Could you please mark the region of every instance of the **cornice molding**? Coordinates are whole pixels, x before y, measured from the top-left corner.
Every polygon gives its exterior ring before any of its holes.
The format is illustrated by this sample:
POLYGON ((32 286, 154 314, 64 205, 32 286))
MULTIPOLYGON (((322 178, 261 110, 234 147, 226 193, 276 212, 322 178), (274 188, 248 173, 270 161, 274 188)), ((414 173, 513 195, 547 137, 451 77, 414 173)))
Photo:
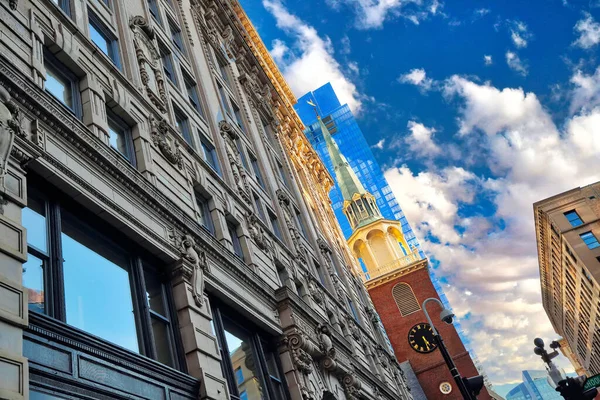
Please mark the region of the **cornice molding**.
POLYGON ((386 274, 365 282, 364 283, 365 287, 369 290, 385 284, 396 279, 407 275, 411 273, 419 270, 428 268, 428 261, 426 258, 413 263, 406 267, 397 269, 386 274))

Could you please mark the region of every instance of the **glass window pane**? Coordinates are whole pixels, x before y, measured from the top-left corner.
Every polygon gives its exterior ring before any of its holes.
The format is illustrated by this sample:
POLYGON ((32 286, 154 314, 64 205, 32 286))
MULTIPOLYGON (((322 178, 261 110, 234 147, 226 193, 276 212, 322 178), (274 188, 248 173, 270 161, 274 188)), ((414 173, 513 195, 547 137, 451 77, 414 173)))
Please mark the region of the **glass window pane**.
POLYGON ((52 94, 60 100, 64 104, 70 108, 73 108, 73 102, 72 93, 71 82, 63 77, 53 69, 50 65, 46 65, 46 79, 45 86, 46 90, 52 94))
POLYGON ((42 260, 28 253, 28 258, 27 262, 23 264, 23 286, 27 288, 28 292, 28 306, 29 310, 41 313, 44 313, 45 309, 44 282, 44 269, 42 260))
POLYGON ((106 55, 110 57, 109 50, 110 43, 108 39, 90 22, 89 25, 90 34, 90 38, 106 55))
POLYGON ((263 398, 262 394, 263 390, 257 370, 258 368, 258 361, 254 352, 250 336, 245 332, 225 318, 224 320, 225 336, 232 366, 234 371, 239 368, 243 378, 242 382, 236 382, 239 394, 246 393, 248 400, 259 400, 263 398))
POLYGON ((129 274, 125 267, 127 263, 123 255, 111 252, 109 246, 102 244, 96 235, 91 235, 79 224, 63 217, 61 240, 62 240, 64 285, 67 323, 133 351, 139 352, 138 342, 130 284, 129 274))
POLYGON ((27 239, 28 245, 32 246, 41 251, 47 252, 47 231, 45 213, 45 206, 43 202, 39 202, 34 199, 30 198, 28 200, 28 207, 22 210, 22 224, 27 230, 27 239))
POLYGON ((151 273, 147 271, 144 271, 144 275, 146 287, 146 296, 148 304, 151 310, 163 316, 167 315, 165 307, 165 301, 163 293, 163 284, 151 273))
POLYGON ((165 322, 157 318, 152 317, 151 320, 155 346, 157 357, 157 361, 169 366, 174 366, 173 361, 171 349, 171 339, 169 331, 169 325, 165 322))
POLYGON ((127 157, 126 138, 125 132, 121 129, 109 123, 109 144, 123 155, 127 157))
POLYGON ((67 398, 65 397, 59 397, 51 394, 40 392, 34 390, 30 390, 29 395, 29 399, 32 400, 62 400, 67 398))

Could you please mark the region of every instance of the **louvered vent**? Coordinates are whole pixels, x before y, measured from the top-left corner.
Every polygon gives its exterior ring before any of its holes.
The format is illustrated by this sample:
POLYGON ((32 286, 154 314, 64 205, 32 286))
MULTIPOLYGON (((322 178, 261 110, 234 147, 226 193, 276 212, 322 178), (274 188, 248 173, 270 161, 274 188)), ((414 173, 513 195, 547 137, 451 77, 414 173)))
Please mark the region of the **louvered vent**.
POLYGON ((408 284, 404 283, 398 283, 392 290, 392 294, 397 305, 400 311, 402 316, 406 316, 420 310, 420 306, 416 298, 412 289, 408 284))

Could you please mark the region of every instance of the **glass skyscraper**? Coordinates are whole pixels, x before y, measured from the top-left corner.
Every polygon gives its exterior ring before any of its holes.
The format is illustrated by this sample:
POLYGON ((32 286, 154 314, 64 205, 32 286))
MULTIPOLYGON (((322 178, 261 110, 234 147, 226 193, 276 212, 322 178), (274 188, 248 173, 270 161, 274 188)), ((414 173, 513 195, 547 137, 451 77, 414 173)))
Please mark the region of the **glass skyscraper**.
POLYGON ((506 396, 506 400, 555 400, 562 399, 562 396, 549 384, 547 371, 541 370, 527 370, 522 372, 523 382, 511 390, 506 396))
MULTIPOLYGON (((332 163, 315 111, 316 109, 341 151, 365 188, 375 197, 378 206, 384 218, 400 221, 404 236, 410 247, 416 247, 424 258, 424 254, 414 233, 384 176, 355 118, 347 104, 342 105, 329 82, 321 87, 302 96, 294 107, 299 116, 306 127, 305 134, 335 180, 335 174, 332 163)), ((329 194, 335 214, 346 238, 352 236, 352 229, 348 220, 342 211, 343 199, 341 191, 337 183, 329 194)), ((451 308, 439 281, 435 276, 435 264, 429 269, 432 282, 441 300, 447 308, 451 308)), ((455 327, 473 359, 477 359, 468 339, 463 333, 459 322, 455 322, 455 327)), ((487 377, 481 368, 477 366, 486 379, 486 386, 488 386, 487 377)))

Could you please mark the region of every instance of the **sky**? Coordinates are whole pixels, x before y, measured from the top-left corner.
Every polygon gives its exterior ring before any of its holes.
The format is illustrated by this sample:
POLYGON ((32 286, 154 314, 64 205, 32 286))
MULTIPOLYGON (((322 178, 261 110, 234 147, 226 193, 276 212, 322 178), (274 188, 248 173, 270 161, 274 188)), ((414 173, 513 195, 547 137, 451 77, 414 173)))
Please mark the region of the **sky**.
MULTIPOLYGON (((555 194, 600 180, 600 69, 597 62, 600 45, 600 0, 456 1, 427 0, 242 0, 241 2, 297 97, 330 81, 341 100, 351 107, 401 206, 443 282, 446 293, 491 381, 498 387, 521 381, 521 370, 544 368, 540 359, 532 353, 534 337, 539 336, 548 341, 557 338, 542 308, 532 203, 555 194)), ((568 366, 563 356, 560 365, 568 366)))

